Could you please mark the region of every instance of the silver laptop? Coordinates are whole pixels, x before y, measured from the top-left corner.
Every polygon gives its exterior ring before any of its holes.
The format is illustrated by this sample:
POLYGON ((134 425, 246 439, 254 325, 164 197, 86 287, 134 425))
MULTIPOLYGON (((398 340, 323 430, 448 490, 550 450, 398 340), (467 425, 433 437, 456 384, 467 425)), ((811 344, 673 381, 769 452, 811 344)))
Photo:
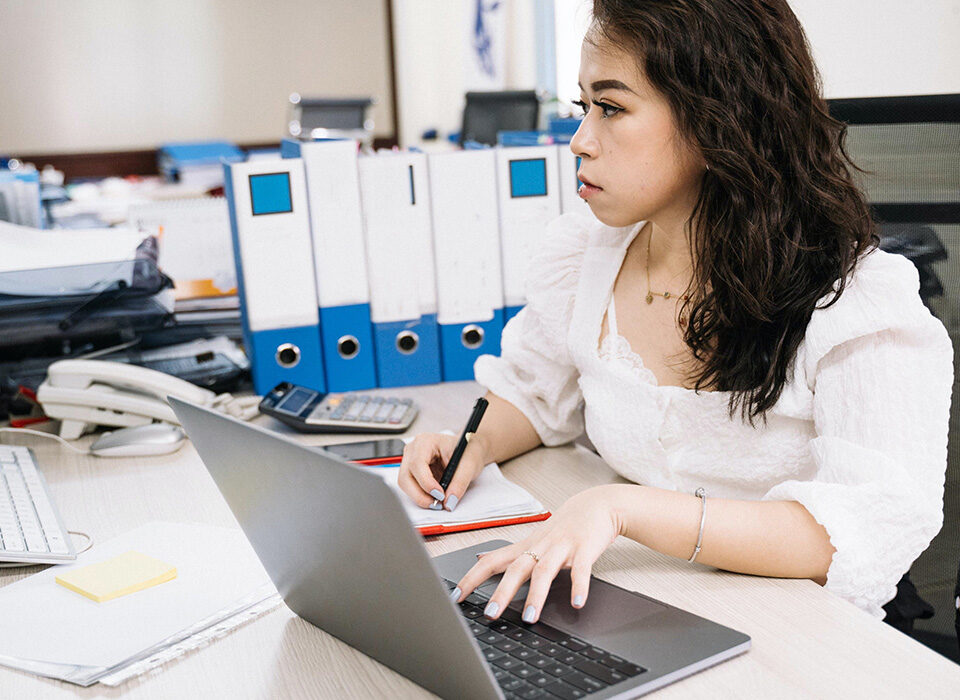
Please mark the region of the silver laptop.
POLYGON ((504 614, 494 622, 481 614, 500 577, 489 580, 459 605, 451 601, 448 593, 476 560, 475 553, 507 544, 499 539, 432 558, 405 513, 398 495, 378 477, 318 448, 305 446, 272 432, 168 396, 168 400, 284 600, 296 614, 444 698, 627 698, 641 695, 749 650, 750 637, 656 600, 592 578, 588 603, 580 611, 570 607, 570 577, 565 571, 556 579, 537 623, 529 625, 519 619, 528 587, 524 586, 504 614))

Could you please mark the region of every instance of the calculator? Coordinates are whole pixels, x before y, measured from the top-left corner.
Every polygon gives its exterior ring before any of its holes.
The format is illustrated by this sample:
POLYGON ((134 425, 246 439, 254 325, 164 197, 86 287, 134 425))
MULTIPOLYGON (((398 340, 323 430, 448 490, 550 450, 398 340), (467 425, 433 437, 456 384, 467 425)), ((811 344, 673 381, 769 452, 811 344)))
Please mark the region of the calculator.
POLYGON ((418 413, 418 406, 409 398, 350 393, 344 394, 324 393, 283 381, 269 392, 259 404, 259 411, 275 418, 301 432, 316 433, 400 433, 406 431, 418 413))

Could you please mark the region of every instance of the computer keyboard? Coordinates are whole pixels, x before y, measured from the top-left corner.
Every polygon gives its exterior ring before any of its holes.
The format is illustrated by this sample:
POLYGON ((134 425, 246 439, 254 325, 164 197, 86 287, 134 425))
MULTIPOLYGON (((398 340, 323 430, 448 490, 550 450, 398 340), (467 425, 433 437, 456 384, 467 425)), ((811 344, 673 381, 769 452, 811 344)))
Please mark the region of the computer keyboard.
POLYGON ((0 445, 0 563, 10 562, 35 563, 60 563, 77 559, 75 549, 49 494, 46 483, 38 469, 32 451, 23 447, 0 445))
MULTIPOLYGON (((528 624, 523 622, 519 613, 509 608, 496 620, 490 620, 482 614, 489 599, 475 591, 459 604, 462 615, 469 620, 469 626, 506 697, 530 700, 537 698, 548 700, 555 698, 571 699, 580 698, 646 672, 644 668, 543 623, 528 624)), ((456 587, 456 583, 443 579, 449 590, 456 587)))

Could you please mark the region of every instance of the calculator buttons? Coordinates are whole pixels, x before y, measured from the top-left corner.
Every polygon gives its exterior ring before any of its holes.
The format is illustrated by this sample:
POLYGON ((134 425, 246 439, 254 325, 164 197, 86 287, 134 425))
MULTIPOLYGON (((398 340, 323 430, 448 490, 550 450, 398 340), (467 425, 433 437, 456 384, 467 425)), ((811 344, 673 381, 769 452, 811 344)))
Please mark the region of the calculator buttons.
POLYGON ((354 421, 358 419, 365 407, 367 402, 367 397, 359 397, 352 402, 343 418, 348 421, 354 421))
POLYGON ((395 424, 400 423, 403 417, 406 413, 408 409, 408 405, 404 403, 397 403, 394 407, 387 422, 395 424))
POLYGON ((361 413, 358 420, 366 422, 370 422, 377 412, 383 399, 378 397, 375 397, 370 399, 363 411, 361 413))

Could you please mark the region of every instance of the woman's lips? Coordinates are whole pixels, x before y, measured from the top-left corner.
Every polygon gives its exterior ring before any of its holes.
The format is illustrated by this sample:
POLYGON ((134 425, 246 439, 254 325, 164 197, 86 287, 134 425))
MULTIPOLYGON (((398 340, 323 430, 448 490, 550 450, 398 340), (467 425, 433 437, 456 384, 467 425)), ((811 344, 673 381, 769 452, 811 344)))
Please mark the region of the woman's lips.
POLYGON ((578 195, 585 200, 603 190, 602 188, 595 185, 582 176, 578 175, 578 179, 582 183, 578 189, 578 195))

